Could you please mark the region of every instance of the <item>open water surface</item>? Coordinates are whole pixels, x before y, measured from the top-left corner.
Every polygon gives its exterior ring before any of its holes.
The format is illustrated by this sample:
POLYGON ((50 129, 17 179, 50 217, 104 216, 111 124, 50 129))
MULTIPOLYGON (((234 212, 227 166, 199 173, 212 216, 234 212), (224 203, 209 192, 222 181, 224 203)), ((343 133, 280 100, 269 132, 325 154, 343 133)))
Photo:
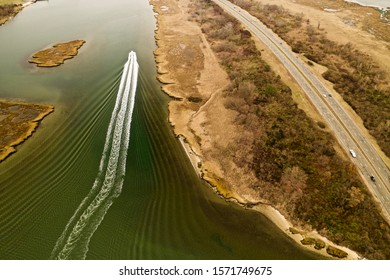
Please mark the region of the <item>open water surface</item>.
MULTIPOLYGON (((168 97, 163 94, 157 81, 153 54, 155 21, 153 12, 147 0, 52 0, 38 2, 26 8, 15 18, 0 28, 0 99, 54 104, 56 110, 44 120, 35 135, 18 148, 18 152, 0 164, 0 259, 45 259, 61 257, 95 259, 307 259, 318 258, 295 244, 263 216, 222 200, 195 173, 180 144, 173 134, 167 120, 167 107, 168 97), (80 207, 88 213, 90 208, 83 208, 83 201, 92 202, 89 196, 96 182, 107 178, 99 172, 101 165, 111 166, 106 150, 116 146, 115 136, 107 136, 115 108, 123 67, 131 50, 137 53, 139 68, 138 83, 131 123, 126 158, 120 153, 116 168, 125 167, 119 174, 120 187, 108 206, 80 226, 71 217, 78 216, 80 207), (54 43, 70 41, 76 39, 87 40, 77 57, 56 68, 46 69, 38 68, 26 62, 31 54, 54 43), (80 237, 81 243, 74 242, 71 229, 92 229, 86 236, 80 237), (72 247, 72 254, 61 254, 72 247), (65 231, 67 238, 61 239, 65 231)), ((124 127, 128 119, 127 114, 123 120, 118 118, 113 121, 124 127)))
POLYGON ((369 6, 376 7, 382 9, 390 9, 390 0, 345 0, 348 2, 352 2, 360 4, 365 6, 369 6))

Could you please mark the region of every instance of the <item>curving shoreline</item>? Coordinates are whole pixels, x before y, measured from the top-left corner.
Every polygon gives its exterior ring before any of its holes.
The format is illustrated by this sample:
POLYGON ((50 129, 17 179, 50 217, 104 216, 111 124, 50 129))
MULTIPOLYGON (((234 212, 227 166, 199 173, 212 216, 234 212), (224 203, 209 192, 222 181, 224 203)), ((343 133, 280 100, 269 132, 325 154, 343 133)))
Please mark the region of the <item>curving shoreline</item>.
POLYGON ((0 26, 4 24, 8 21, 12 19, 20 12, 26 7, 36 2, 38 0, 31 0, 33 1, 29 1, 22 4, 19 4, 19 2, 21 1, 14 1, 18 3, 18 4, 13 4, 15 5, 14 10, 12 13, 7 16, 1 17, 0 18, 0 26))
POLYGON ((18 102, 6 102, 0 101, 0 110, 1 116, 4 116, 0 123, 4 127, 5 135, 9 135, 8 131, 13 131, 13 138, 9 139, 7 142, 0 146, 0 162, 4 160, 13 153, 17 151, 15 147, 21 144, 34 134, 37 129, 41 121, 48 115, 54 111, 54 107, 51 105, 45 105, 29 104, 18 102), (30 118, 26 117, 22 118, 14 112, 16 111, 22 115, 24 114, 24 111, 28 111, 30 110, 34 111, 35 115, 30 118), (17 118, 20 119, 19 122, 14 123, 13 120, 17 118), (9 109, 9 108, 17 107, 17 110, 9 109), (14 124, 13 127, 10 123, 14 124), (8 110, 8 116, 7 113, 7 108, 8 110), (2 123, 4 120, 4 124, 2 123))
POLYGON ((368 1, 351 0, 344 0, 344 1, 358 4, 362 6, 371 7, 376 8, 382 10, 389 10, 390 8, 390 6, 384 5, 379 4, 381 3, 368 3, 368 1))
POLYGON ((337 245, 314 230, 309 232, 295 229, 293 225, 275 208, 271 205, 264 204, 260 202, 253 204, 249 203, 237 193, 232 193, 229 189, 229 191, 221 185, 206 176, 201 167, 202 162, 199 156, 195 154, 188 142, 184 139, 182 135, 177 136, 183 147, 195 170, 200 177, 209 184, 214 191, 222 198, 228 201, 236 203, 245 208, 254 210, 260 213, 266 217, 288 236, 301 246, 313 252, 318 253, 326 257, 333 257, 327 252, 327 248, 332 247, 347 253, 348 255, 342 259, 355 260, 364 259, 354 251, 346 247, 337 245), (321 240, 325 246, 319 249, 315 248, 315 244, 303 244, 305 239, 321 240))
MULTIPOLYGON (((180 85, 181 80, 178 74, 181 70, 168 65, 175 56, 170 55, 175 46, 186 45, 180 41, 171 41, 167 35, 178 34, 177 30, 169 24, 169 20, 175 15, 184 17, 185 12, 181 9, 186 3, 177 4, 173 1, 154 1, 150 1, 156 14, 157 24, 155 35, 157 49, 154 53, 157 66, 158 78, 163 84, 162 89, 168 95, 175 98, 169 105, 169 120, 175 133, 186 152, 195 170, 203 180, 209 183, 214 190, 226 200, 233 201, 244 207, 258 211, 267 217, 285 233, 299 244, 305 248, 330 258, 325 248, 334 247, 348 253, 347 259, 362 259, 357 253, 347 248, 336 245, 314 231, 306 232, 293 230, 290 222, 278 211, 270 205, 263 204, 260 199, 255 199, 249 195, 245 197, 232 189, 224 187, 223 176, 216 163, 212 163, 205 154, 195 136, 194 129, 198 134, 202 129, 202 124, 206 121, 206 117, 198 117, 207 114, 204 109, 211 99, 219 98, 220 91, 228 85, 229 81, 222 81, 212 90, 207 89, 213 82, 217 83, 220 80, 216 78, 211 81, 202 81, 202 74, 206 71, 213 74, 221 70, 211 67, 207 68, 207 63, 214 63, 212 54, 208 53, 209 49, 206 42, 202 38, 201 32, 196 33, 195 28, 186 22, 185 28, 187 33, 181 35, 185 38, 189 34, 200 37, 199 46, 192 47, 202 49, 204 64, 200 70, 195 83, 197 91, 192 89, 193 85, 188 87, 188 91, 184 92, 180 85), (307 237, 318 239, 327 244, 322 250, 316 250, 313 245, 305 246, 300 242, 307 237), (187 101, 191 93, 204 97, 207 101, 198 106, 187 101)), ((180 47, 177 55, 180 56, 180 47)))
MULTIPOLYGON (((20 102, 16 102, 0 101, 0 124, 3 128, 2 134, 3 140, 0 144, 0 163, 11 155, 17 151, 15 147, 26 141, 28 138, 32 136, 39 126, 42 120, 48 115, 54 111, 54 106, 41 104, 31 104, 20 102), (16 106, 17 110, 8 109, 16 106), (13 121, 18 118, 17 122, 13 121), (26 110, 28 113, 24 115, 26 110), (4 140, 7 136, 7 141, 4 140)), ((15 4, 16 9, 15 12, 5 19, 0 22, 0 26, 16 16, 24 8, 36 2, 36 0, 32 0, 21 4, 15 4)))

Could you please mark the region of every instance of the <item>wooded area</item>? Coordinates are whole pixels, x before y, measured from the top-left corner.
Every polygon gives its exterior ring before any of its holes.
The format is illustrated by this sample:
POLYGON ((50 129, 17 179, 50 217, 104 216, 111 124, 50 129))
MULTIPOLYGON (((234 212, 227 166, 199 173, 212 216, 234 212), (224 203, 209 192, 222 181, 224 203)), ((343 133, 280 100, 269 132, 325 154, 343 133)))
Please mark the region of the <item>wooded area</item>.
MULTIPOLYGON (((254 173, 257 179, 250 187, 280 211, 296 225, 305 228, 311 227, 337 244, 344 245, 371 259, 390 259, 390 228, 380 215, 368 191, 360 179, 356 169, 353 164, 342 159, 335 151, 336 140, 323 129, 325 124, 312 121, 293 101, 291 91, 262 59, 250 35, 242 30, 241 25, 217 6, 206 0, 193 1, 191 18, 198 22, 222 65, 228 74, 232 84, 225 92, 225 107, 237 113, 234 122, 241 134, 240 138, 220 152, 246 173, 254 173)), ((298 15, 294 19, 294 25, 301 24, 298 15)), ((274 6, 269 10, 278 10, 274 6)))

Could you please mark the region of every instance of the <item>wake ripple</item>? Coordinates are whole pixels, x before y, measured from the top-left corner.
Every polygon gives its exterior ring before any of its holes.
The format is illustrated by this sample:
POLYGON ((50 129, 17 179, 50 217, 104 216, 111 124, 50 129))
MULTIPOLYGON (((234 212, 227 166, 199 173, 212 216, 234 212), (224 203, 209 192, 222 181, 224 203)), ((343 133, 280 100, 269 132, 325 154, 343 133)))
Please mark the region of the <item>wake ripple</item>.
POLYGON ((121 193, 126 167, 126 160, 130 137, 130 130, 136 92, 138 72, 139 67, 137 61, 136 55, 133 51, 129 53, 128 60, 124 66, 123 72, 120 84, 114 109, 110 121, 98 173, 90 193, 86 196, 66 226, 63 232, 57 241, 55 246, 51 254, 51 259, 85 259, 88 251, 89 241, 100 224, 112 203, 121 193))

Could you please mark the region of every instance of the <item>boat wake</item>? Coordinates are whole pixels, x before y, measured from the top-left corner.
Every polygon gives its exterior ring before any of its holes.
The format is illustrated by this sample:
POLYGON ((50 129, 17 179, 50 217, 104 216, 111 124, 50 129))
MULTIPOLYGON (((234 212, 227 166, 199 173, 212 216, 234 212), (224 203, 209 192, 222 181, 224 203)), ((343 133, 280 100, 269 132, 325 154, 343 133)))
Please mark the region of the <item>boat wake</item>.
POLYGON ((88 246, 91 238, 103 219, 107 211, 112 204, 115 198, 119 196, 121 192, 126 168, 126 160, 130 137, 130 130, 136 92, 138 72, 138 65, 135 52, 129 52, 128 61, 125 63, 114 109, 110 120, 98 173, 92 188, 88 195, 83 200, 70 220, 58 240, 51 254, 51 259, 85 259, 88 251, 88 246))

